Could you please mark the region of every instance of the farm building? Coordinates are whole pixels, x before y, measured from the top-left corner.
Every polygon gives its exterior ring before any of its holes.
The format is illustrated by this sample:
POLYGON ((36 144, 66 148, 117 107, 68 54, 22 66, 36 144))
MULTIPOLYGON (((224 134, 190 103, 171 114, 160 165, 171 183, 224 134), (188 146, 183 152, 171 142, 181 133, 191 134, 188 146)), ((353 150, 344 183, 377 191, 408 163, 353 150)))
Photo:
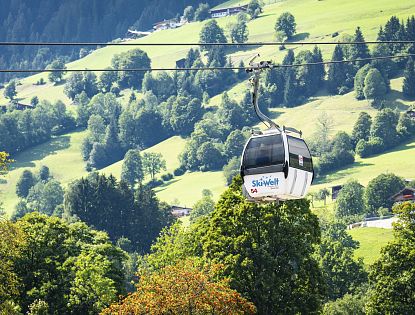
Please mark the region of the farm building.
MULTIPOLYGON (((17 110, 21 110, 32 109, 36 107, 30 104, 25 104, 15 101, 11 101, 13 102, 10 102, 9 106, 12 106, 10 107, 17 110)), ((1 106, 3 111, 5 111, 7 110, 7 106, 1 106)))
POLYGON ((338 195, 338 194, 342 188, 342 185, 337 185, 332 187, 331 188, 331 192, 332 200, 336 200, 338 195))
POLYGON ((127 38, 131 39, 135 39, 143 37, 151 34, 153 32, 151 31, 144 31, 128 30, 126 36, 127 38))
POLYGON ((173 216, 177 218, 185 216, 187 216, 191 213, 189 212, 193 209, 190 208, 178 206, 172 206, 171 212, 173 216))
POLYGON ((406 187, 399 192, 391 197, 391 198, 395 203, 399 203, 407 201, 411 201, 414 202, 415 200, 415 188, 406 187))
POLYGON ((170 29, 178 28, 184 24, 181 22, 177 22, 177 20, 175 19, 169 19, 171 20, 166 20, 153 24, 153 29, 156 31, 170 29))
POLYGON ((211 9, 210 12, 212 18, 216 18, 228 16, 237 14, 241 12, 246 12, 248 7, 248 5, 241 5, 243 6, 238 6, 225 8, 215 9, 211 9))
POLYGON ((184 58, 177 60, 176 63, 176 68, 185 68, 186 58, 184 58))

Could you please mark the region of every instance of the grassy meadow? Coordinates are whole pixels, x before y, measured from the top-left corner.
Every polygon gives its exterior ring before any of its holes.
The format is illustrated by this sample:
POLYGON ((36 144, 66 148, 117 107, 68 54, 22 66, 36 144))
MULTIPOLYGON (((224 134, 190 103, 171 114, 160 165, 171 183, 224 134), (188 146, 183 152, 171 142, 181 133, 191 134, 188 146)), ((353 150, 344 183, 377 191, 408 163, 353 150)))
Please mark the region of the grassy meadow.
POLYGON ((393 236, 392 229, 375 228, 369 227, 359 228, 353 229, 348 231, 354 240, 359 241, 360 246, 355 252, 355 258, 362 257, 366 266, 374 263, 380 256, 380 252, 381 248, 385 246, 389 241, 393 240, 393 236))
MULTIPOLYGON (((285 1, 267 1, 262 16, 248 23, 249 42, 274 41, 274 25, 277 18, 281 13, 288 11, 295 16, 297 24, 297 34, 293 40, 298 41, 336 41, 344 34, 353 34, 356 27, 360 25, 366 40, 375 40, 380 25, 384 24, 393 14, 404 20, 409 16, 415 14, 415 2, 411 0, 392 1, 388 0, 327 0, 323 1, 307 0, 287 0, 285 1), (334 32, 340 33, 338 37, 331 37, 334 32)), ((15 182, 25 168, 37 169, 42 165, 49 166, 54 176, 65 184, 76 178, 86 174, 80 152, 80 148, 85 132, 74 132, 67 135, 59 136, 48 142, 17 155, 11 171, 0 185, 0 196, 7 209, 12 209, 17 201, 14 191, 15 182)), ((293 108, 272 108, 271 115, 280 124, 295 127, 302 130, 306 139, 310 139, 316 127, 316 119, 324 112, 330 116, 333 122, 333 134, 340 130, 350 132, 355 121, 361 111, 367 111, 373 116, 376 112, 364 101, 356 101, 352 93, 340 96, 330 96, 322 89, 317 95, 303 105, 293 108)), ((372 178, 385 171, 389 171, 408 178, 415 178, 415 172, 412 166, 415 152, 415 142, 409 142, 388 153, 366 159, 357 159, 356 163, 318 181, 312 189, 318 189, 347 181, 354 178, 365 184, 372 178)), ((194 172, 173 179, 156 190, 159 197, 168 202, 178 199, 182 205, 190 206, 199 199, 204 188, 211 189, 216 197, 225 189, 225 181, 221 172, 194 172)), ((71 102, 63 93, 63 84, 55 85, 48 83, 42 86, 33 85, 41 78, 47 79, 47 73, 40 73, 20 80, 17 97, 26 102, 35 95, 42 99, 51 101, 62 100, 69 106, 71 102)), ((205 22, 195 22, 183 26, 177 29, 160 31, 128 43, 189 42, 198 42, 200 30, 205 22)), ((114 55, 135 48, 130 46, 111 46, 98 49, 82 59, 67 64, 68 69, 104 68, 110 65, 114 55)), ((190 47, 177 46, 143 47, 151 59, 153 67, 173 67, 176 60, 184 57, 190 47)), ((280 62, 287 51, 281 51, 275 46, 246 47, 230 51, 231 60, 236 64, 241 60, 247 61, 259 52, 262 58, 280 62)), ((162 153, 167 162, 167 172, 172 172, 178 165, 178 157, 184 146, 186 140, 179 137, 172 137, 147 150, 162 153)), ((413 104, 402 97, 402 78, 396 78, 391 81, 392 90, 388 97, 388 103, 391 107, 404 109, 413 104)), ((238 100, 249 87, 248 82, 244 81, 233 86, 228 92, 231 98, 238 100)), ((122 161, 101 170, 106 174, 120 176, 122 161)), ((330 59, 334 46, 329 45, 321 47, 325 59, 330 59)), ((216 20, 223 29, 236 17, 225 17, 216 20)), ((220 104, 221 94, 211 98, 209 106, 216 107, 220 104)), ((229 0, 220 6, 243 4, 248 1, 229 0)), ((313 49, 309 46, 289 46, 297 53, 304 49, 313 49)), ((125 90, 119 100, 125 104, 131 91, 125 90)), ((6 102, 0 89, 0 104, 6 102)))
POLYGON ((76 131, 71 133, 54 137, 49 141, 25 151, 12 157, 16 161, 11 164, 11 168, 7 175, 3 177, 0 183, 0 198, 7 213, 11 213, 18 201, 15 191, 16 183, 23 171, 28 169, 34 172, 38 171, 41 166, 45 165, 49 167, 52 175, 54 177, 63 184, 66 185, 73 180, 88 174, 85 170, 85 163, 82 158, 81 153, 81 145, 83 140, 86 135, 86 131, 76 131))

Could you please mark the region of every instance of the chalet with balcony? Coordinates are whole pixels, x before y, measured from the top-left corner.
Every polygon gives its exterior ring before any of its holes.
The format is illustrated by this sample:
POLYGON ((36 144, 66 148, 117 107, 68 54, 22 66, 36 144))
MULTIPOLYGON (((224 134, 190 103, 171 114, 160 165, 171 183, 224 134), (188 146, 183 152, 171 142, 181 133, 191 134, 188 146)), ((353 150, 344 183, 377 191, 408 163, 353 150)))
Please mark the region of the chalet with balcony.
POLYGON ((171 212, 174 217, 178 218, 190 215, 190 211, 193 210, 190 208, 178 206, 172 206, 171 211, 171 212))
POLYGON ((406 187, 399 192, 391 197, 392 200, 396 203, 400 203, 408 201, 410 201, 414 202, 415 200, 415 188, 407 187, 406 187))
POLYGON ((215 9, 211 9, 210 12, 212 18, 218 18, 228 16, 235 15, 241 12, 246 12, 248 7, 248 5, 241 5, 239 6, 231 7, 215 9))

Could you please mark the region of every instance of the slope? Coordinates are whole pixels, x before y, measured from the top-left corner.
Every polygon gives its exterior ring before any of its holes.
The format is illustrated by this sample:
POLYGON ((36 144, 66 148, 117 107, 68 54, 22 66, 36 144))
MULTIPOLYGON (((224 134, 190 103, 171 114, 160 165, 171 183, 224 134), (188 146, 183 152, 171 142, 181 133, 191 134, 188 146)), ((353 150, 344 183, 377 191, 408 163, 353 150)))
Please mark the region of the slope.
MULTIPOLYGON (((258 18, 248 23, 249 35, 249 41, 274 41, 274 25, 278 15, 288 10, 296 17, 297 25, 297 34, 293 39, 297 41, 306 40, 310 41, 319 40, 336 41, 330 35, 336 32, 352 34, 357 26, 361 27, 366 39, 375 39, 379 26, 384 23, 392 15, 396 15, 400 18, 404 19, 415 12, 415 4, 410 0, 402 0, 398 2, 392 2, 388 0, 377 1, 373 0, 365 1, 363 5, 360 0, 343 1, 339 0, 331 0, 315 2, 314 0, 289 0, 265 6, 263 14, 258 18)), ((166 42, 170 43, 187 42, 198 42, 198 35, 204 22, 193 22, 177 29, 160 31, 128 43, 149 43, 166 42)), ((34 86, 32 85, 42 77, 47 81, 47 74, 41 73, 21 80, 22 85, 18 89, 18 97, 26 101, 36 94, 41 99, 62 99, 69 105, 70 102, 63 93, 63 85, 56 86, 49 84, 42 86, 34 86)), ((104 68, 110 66, 112 57, 116 54, 135 48, 127 46, 123 47, 111 46, 96 50, 86 57, 68 64, 68 69, 104 68)), ((163 46, 161 47, 141 47, 152 58, 152 67, 174 67, 175 61, 185 56, 189 47, 177 46, 163 46)), ((242 58, 247 60, 255 54, 260 53, 263 58, 281 60, 285 52, 281 52, 274 46, 263 46, 245 49, 241 49, 230 54, 235 63, 242 58)), ((221 27, 225 28, 236 17, 224 17, 217 20, 221 27)), ((323 46, 322 50, 325 57, 329 58, 333 49, 333 46, 323 46)), ((297 51, 305 48, 301 46, 296 46, 297 51)), ((5 102, 4 98, 0 100, 1 104, 5 102)))
MULTIPOLYGON (((402 19, 415 13, 415 2, 407 0, 397 2, 368 0, 363 3, 359 0, 342 1, 338 0, 314 1, 316 0, 288 0, 268 5, 264 8, 264 12, 259 18, 248 23, 249 33, 249 41, 274 41, 274 25, 278 15, 285 11, 291 11, 296 18, 298 29, 294 40, 319 40, 336 41, 331 35, 335 32, 352 34, 356 26, 360 25, 367 40, 375 39, 379 27, 393 14, 402 19)), ((315 120, 322 112, 326 112, 332 119, 334 124, 333 133, 338 130, 350 131, 354 122, 361 111, 376 112, 364 101, 356 101, 351 93, 341 96, 328 96, 323 91, 304 105, 294 108, 280 108, 272 110, 273 117, 283 124, 292 126, 303 130, 308 139, 315 129, 315 120)), ((159 196, 165 200, 182 199, 189 205, 199 198, 198 193, 184 194, 190 188, 200 191, 207 185, 219 193, 225 186, 219 171, 212 173, 188 173, 173 180, 158 190, 159 196)), ((407 145, 411 148, 401 147, 394 150, 395 154, 376 157, 370 162, 360 161, 351 169, 346 169, 327 178, 319 183, 315 189, 344 181, 350 171, 364 182, 372 177, 385 170, 385 166, 377 159, 393 159, 389 170, 395 171, 394 166, 399 165, 398 173, 408 177, 409 161, 401 156, 399 149, 413 154, 411 144, 407 145)), ((18 98, 27 101, 36 94, 41 99, 53 101, 59 99, 64 100, 67 105, 71 103, 63 93, 63 85, 55 86, 49 83, 42 86, 33 85, 40 77, 47 78, 47 74, 41 73, 21 80, 21 84, 18 88, 18 98)), ((179 29, 160 31, 132 42, 140 43, 175 42, 197 42, 199 32, 204 22, 189 23, 179 29)), ((80 69, 109 66, 113 55, 134 48, 130 47, 111 47, 99 48, 87 56, 67 65, 71 69, 80 69)), ((184 57, 190 47, 175 46, 142 47, 149 55, 154 67, 173 67, 176 60, 184 57)), ((271 58, 280 61, 285 53, 272 46, 257 47, 232 51, 230 55, 236 64, 240 59, 249 60, 254 53, 260 52, 264 59, 271 58)), ((402 108, 414 103, 402 99, 401 91, 402 79, 394 79, 392 83, 393 92, 388 95, 391 106, 402 108)), ((179 143, 177 137, 171 139, 163 155, 168 159, 169 172, 179 163, 173 159, 181 149, 184 142, 179 143)), ((249 87, 246 81, 234 86, 228 93, 236 99, 249 87)), ((48 157, 49 163, 59 165, 64 149, 48 157)), ((106 173, 120 174, 121 162, 102 170, 106 173)), ((236 17, 226 17, 216 20, 223 28, 236 17)), ((323 54, 326 59, 330 57, 333 46, 323 46, 323 54)), ((211 98, 210 106, 218 106, 220 102, 220 95, 211 98)), ((79 148, 79 144, 70 141, 68 150, 79 148)), ((76 176, 62 174, 63 182, 76 176)), ((16 171, 21 167, 18 163, 22 157, 17 155, 16 171)), ((304 46, 292 47, 297 51, 308 48, 304 46)), ((124 99, 130 92, 124 90, 124 99)), ((11 173, 9 177, 18 175, 18 173, 11 173)), ((22 154, 31 155, 30 150, 22 154)), ((81 161, 79 169, 83 170, 83 165, 81 161)), ((235 4, 235 0, 225 4, 235 4)), ((0 103, 4 103, 5 99, 0 99, 0 103)))

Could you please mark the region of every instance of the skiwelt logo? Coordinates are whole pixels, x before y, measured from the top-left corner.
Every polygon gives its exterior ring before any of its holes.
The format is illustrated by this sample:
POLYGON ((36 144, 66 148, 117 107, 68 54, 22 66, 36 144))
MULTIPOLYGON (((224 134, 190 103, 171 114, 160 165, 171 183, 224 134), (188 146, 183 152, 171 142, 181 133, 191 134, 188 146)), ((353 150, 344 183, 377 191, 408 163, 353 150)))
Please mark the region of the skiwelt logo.
POLYGON ((268 177, 262 177, 258 180, 252 180, 252 187, 278 187, 279 183, 279 179, 277 178, 273 178, 270 176, 268 177))

